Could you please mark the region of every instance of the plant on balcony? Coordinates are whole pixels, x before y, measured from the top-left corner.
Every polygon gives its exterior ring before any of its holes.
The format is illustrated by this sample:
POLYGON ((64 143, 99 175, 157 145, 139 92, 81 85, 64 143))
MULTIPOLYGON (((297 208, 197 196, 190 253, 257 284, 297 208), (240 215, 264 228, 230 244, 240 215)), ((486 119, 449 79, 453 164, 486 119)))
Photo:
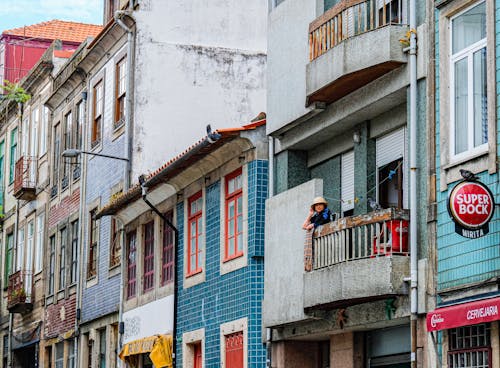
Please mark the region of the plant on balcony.
POLYGON ((15 101, 15 102, 23 104, 31 99, 31 95, 26 92, 22 87, 17 84, 5 80, 3 85, 0 85, 0 87, 4 92, 3 98, 9 100, 15 101))
POLYGON ((20 288, 20 289, 13 290, 11 294, 11 299, 14 300, 21 302, 24 302, 26 299, 26 292, 24 288, 20 288))

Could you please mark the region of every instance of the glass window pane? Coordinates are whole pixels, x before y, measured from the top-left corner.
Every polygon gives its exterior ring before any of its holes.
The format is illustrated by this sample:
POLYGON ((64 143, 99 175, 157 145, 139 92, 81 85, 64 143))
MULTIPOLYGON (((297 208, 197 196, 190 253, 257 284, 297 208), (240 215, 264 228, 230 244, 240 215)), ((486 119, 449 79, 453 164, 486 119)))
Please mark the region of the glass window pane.
POLYGON ((467 150, 467 128, 468 104, 467 97, 468 93, 467 88, 468 87, 467 80, 467 58, 460 60, 455 63, 455 102, 454 100, 455 108, 455 154, 458 154, 467 150))
POLYGON ((228 235, 229 237, 233 237, 234 235, 234 219, 231 219, 228 223, 228 235))
POLYGON ((487 87, 486 58, 486 48, 484 48, 474 53, 473 59, 474 69, 473 73, 474 77, 474 147, 478 146, 488 142, 487 112, 487 93, 486 91, 487 87))
POLYGON ((235 246, 234 242, 235 240, 234 238, 230 238, 228 241, 228 255, 230 256, 234 254, 234 250, 235 246))
POLYGON ((242 211, 242 196, 240 196, 239 198, 238 196, 237 203, 237 213, 241 213, 242 211))
POLYGON ((240 216, 242 215, 238 216, 237 223, 237 232, 242 232, 242 227, 243 229, 242 222, 242 216, 240 216))
POLYGON ((452 20, 452 34, 453 38, 452 43, 452 52, 455 53, 465 48, 486 37, 486 8, 485 1, 452 20))
POLYGON ((241 232, 239 235, 238 233, 237 242, 238 253, 239 252, 243 251, 243 235, 241 232))
POLYGON ((198 229, 198 234, 201 234, 203 232, 202 228, 203 230, 202 223, 202 218, 200 218, 202 217, 198 218, 198 223, 197 221, 198 229))

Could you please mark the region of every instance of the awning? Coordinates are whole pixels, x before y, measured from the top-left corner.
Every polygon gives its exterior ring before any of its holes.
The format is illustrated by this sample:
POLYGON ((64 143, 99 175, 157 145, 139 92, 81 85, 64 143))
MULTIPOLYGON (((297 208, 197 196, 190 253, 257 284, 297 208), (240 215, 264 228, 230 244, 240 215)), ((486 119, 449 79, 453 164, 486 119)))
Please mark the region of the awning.
POLYGON ((427 314, 427 328, 428 332, 452 328, 500 320, 499 310, 500 308, 500 297, 467 303, 440 308, 439 308, 427 314))
POLYGON ((172 346, 173 342, 172 335, 156 335, 141 339, 135 340, 125 344, 119 355, 120 359, 124 361, 137 355, 147 353, 151 353, 148 355, 156 368, 167 367, 172 367, 172 346))

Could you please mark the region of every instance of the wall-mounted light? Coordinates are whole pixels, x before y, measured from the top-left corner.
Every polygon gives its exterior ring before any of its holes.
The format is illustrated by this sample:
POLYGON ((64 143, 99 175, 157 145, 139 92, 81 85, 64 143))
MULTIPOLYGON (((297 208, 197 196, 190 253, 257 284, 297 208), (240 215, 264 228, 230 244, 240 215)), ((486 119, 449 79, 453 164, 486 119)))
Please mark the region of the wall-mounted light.
POLYGON ((359 131, 355 131, 353 134, 353 141, 355 144, 359 144, 361 142, 361 138, 360 133, 359 131))

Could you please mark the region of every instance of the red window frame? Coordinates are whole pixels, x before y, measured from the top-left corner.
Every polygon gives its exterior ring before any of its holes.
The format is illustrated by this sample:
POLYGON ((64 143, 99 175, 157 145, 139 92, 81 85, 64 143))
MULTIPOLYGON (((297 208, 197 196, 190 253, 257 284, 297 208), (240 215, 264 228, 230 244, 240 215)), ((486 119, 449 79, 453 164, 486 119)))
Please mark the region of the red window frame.
MULTIPOLYGON (((173 229, 168 226, 166 222, 163 225, 163 229, 162 260, 161 283, 161 287, 173 281, 174 263, 174 257, 173 253, 174 247, 174 234, 173 229)), ((173 214, 171 210, 164 215, 172 224, 173 218, 173 214)))
POLYGON ((127 300, 135 296, 136 296, 136 282, 137 278, 136 271, 136 267, 137 263, 136 259, 137 255, 136 240, 136 229, 127 234, 127 291, 126 289, 127 300))
POLYGON ((193 211, 192 205, 200 199, 202 199, 202 190, 188 199, 188 222, 187 263, 187 276, 191 276, 196 274, 202 272, 201 261, 200 257, 202 248, 201 240, 201 236, 203 232, 203 226, 202 221, 203 209, 202 200, 199 203, 199 208, 197 208, 193 211))
POLYGON ((149 291, 154 288, 154 220, 144 225, 144 247, 143 270, 143 292, 149 291))
POLYGON ((228 261, 243 256, 244 252, 243 247, 243 196, 242 169, 240 168, 226 176, 225 181, 225 222, 224 220, 225 233, 224 261, 228 261), (236 180, 239 176, 240 180, 236 180))
POLYGON ((241 331, 225 336, 225 366, 233 368, 243 368, 244 364, 244 345, 243 332, 241 331))

